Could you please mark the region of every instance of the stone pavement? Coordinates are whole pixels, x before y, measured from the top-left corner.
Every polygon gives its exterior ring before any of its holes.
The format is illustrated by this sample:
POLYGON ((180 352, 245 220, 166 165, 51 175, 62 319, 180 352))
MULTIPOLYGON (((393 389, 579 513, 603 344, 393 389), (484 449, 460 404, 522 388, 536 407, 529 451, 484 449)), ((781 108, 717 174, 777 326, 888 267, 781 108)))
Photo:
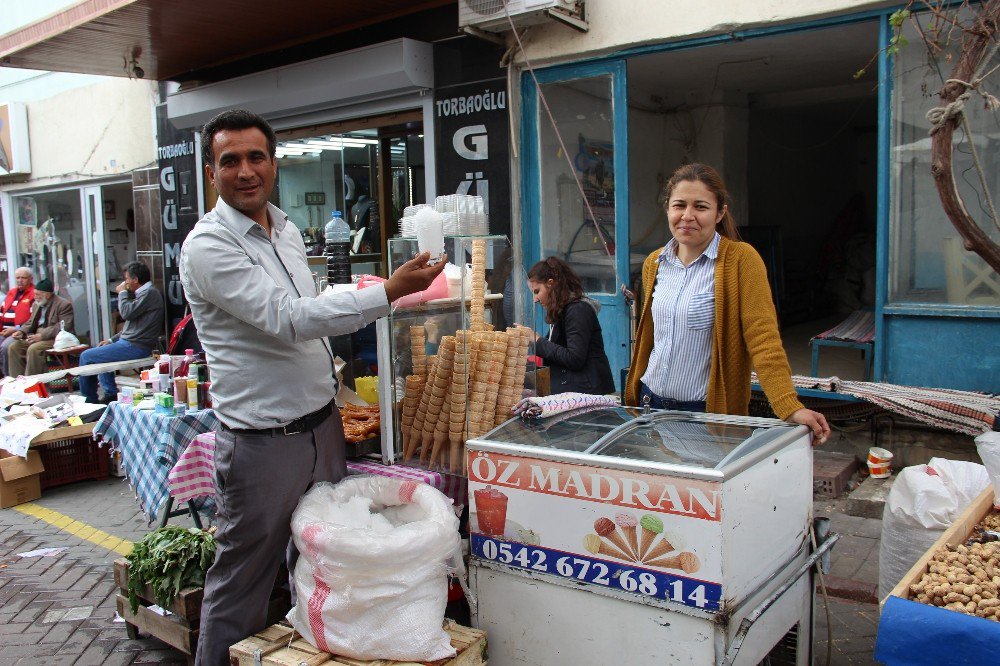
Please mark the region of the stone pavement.
POLYGON ((112 665, 166 663, 185 663, 185 656, 156 639, 127 640, 124 624, 115 622, 115 589, 112 564, 132 541, 140 539, 149 529, 129 486, 121 478, 77 483, 46 490, 39 501, 0 511, 0 664, 45 665, 49 664, 112 665), (46 509, 45 516, 59 524, 70 521, 57 518, 59 513, 115 537, 109 540, 97 533, 104 546, 83 537, 94 537, 95 531, 70 524, 80 535, 74 535, 36 516, 24 512, 46 509), (54 557, 20 558, 16 554, 45 547, 64 547, 68 550, 54 557), (120 552, 108 549, 117 546, 120 552))
MULTIPOLYGON (((185 656, 156 639, 127 640, 123 623, 116 623, 112 563, 120 554, 109 549, 116 546, 122 551, 150 530, 129 486, 121 478, 77 483, 46 490, 42 498, 34 503, 0 511, 0 666, 18 665, 73 664, 88 665, 115 664, 185 663, 185 656), (15 554, 45 547, 67 547, 59 556, 22 559, 15 554), (63 530, 37 516, 40 512, 50 519, 58 514, 68 517, 55 523, 67 524, 63 530), (70 523, 72 518, 107 535, 70 523)), ((880 520, 850 517, 843 513, 846 497, 835 501, 819 500, 814 503, 815 515, 832 517, 833 529, 843 535, 832 554, 832 570, 826 581, 831 592, 830 612, 833 635, 831 665, 871 664, 879 611, 871 601, 876 587, 880 520)), ((825 664, 827 623, 822 596, 817 594, 814 663, 825 664)), ((173 523, 191 525, 188 517, 172 519, 173 523)))

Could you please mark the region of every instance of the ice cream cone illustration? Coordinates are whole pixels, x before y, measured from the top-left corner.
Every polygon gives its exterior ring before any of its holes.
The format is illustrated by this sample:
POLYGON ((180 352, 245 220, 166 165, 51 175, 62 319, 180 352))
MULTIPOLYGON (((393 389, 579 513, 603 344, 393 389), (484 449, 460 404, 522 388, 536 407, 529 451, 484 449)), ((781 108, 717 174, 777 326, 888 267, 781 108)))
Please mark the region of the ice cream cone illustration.
POLYGON ((645 514, 639 522, 641 529, 638 557, 641 561, 645 561, 647 552, 649 552, 656 537, 663 533, 664 527, 662 520, 655 516, 650 514, 645 514))
POLYGON ((688 552, 682 552, 675 556, 653 560, 643 563, 647 566, 653 566, 663 568, 681 569, 686 573, 695 573, 700 567, 700 562, 698 557, 694 553, 688 552))
POLYGON ((608 518, 603 517, 596 520, 594 524, 594 530, 600 536, 608 540, 624 553, 629 556, 626 558, 636 562, 637 558, 626 543, 623 537, 618 532, 615 523, 608 518))
POLYGON ((661 536, 644 558, 644 561, 650 561, 663 556, 675 550, 677 550, 665 536, 661 536))
POLYGON ((626 513, 619 513, 615 515, 615 522, 622 530, 630 547, 630 551, 634 556, 637 561, 639 558, 639 549, 637 527, 638 529, 638 522, 634 516, 626 513))
POLYGON ((584 546, 587 551, 596 555, 602 555, 614 557, 621 560, 632 561, 631 558, 615 546, 602 540, 597 534, 589 534, 584 537, 584 546))

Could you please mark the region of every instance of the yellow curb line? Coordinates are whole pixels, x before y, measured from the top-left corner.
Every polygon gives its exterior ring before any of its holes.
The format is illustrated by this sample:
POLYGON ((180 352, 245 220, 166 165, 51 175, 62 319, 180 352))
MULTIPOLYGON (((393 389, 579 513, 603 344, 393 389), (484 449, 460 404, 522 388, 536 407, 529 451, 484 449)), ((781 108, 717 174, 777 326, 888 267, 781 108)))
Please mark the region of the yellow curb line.
POLYGON ((14 510, 39 519, 56 527, 65 532, 121 555, 126 556, 132 551, 133 545, 132 541, 125 540, 59 513, 34 503, 27 503, 12 507, 14 510))

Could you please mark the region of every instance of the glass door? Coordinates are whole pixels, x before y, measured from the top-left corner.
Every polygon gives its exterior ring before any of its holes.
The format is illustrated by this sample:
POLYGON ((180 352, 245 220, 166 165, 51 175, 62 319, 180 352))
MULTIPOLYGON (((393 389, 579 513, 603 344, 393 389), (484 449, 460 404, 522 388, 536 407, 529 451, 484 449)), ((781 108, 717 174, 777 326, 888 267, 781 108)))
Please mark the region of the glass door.
POLYGON ((624 61, 591 65, 563 67, 537 72, 539 88, 529 73, 522 76, 524 163, 523 167, 525 235, 524 246, 526 268, 545 257, 556 256, 571 266, 581 279, 586 294, 600 303, 599 319, 615 382, 620 387, 620 370, 628 366, 630 351, 629 311, 619 290, 629 279, 629 221, 627 188, 627 113, 624 61), (548 114, 550 110, 558 131, 558 135, 548 114))
POLYGON ((109 338, 115 333, 111 326, 111 316, 112 300, 116 301, 117 295, 114 291, 116 284, 107 271, 105 235, 104 205, 100 185, 81 188, 83 216, 83 239, 86 269, 87 294, 89 309, 89 328, 91 332, 91 345, 96 345, 101 341, 109 338))

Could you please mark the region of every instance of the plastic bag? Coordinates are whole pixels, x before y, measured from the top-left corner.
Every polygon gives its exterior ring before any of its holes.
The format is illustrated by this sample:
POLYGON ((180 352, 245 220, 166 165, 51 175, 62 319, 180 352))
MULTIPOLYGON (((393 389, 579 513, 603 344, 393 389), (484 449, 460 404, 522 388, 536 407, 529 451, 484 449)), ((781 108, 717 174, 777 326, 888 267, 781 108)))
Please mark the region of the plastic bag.
POLYGON ((448 560, 460 568, 458 522, 448 498, 428 484, 378 476, 352 476, 335 485, 327 483, 317 484, 301 500, 292 517, 292 536, 300 554, 293 573, 298 603, 288 614, 289 621, 307 641, 322 650, 357 659, 383 659, 407 661, 433 661, 454 656, 456 652, 442 626, 447 598, 448 560), (359 502, 370 503, 371 514, 362 524, 344 519, 359 502))
POLYGON ((994 489, 994 507, 1000 510, 1000 432, 987 432, 975 438, 978 453, 984 464, 994 489))
POLYGON ((66 330, 65 329, 65 320, 60 323, 60 330, 55 337, 52 349, 58 351, 75 347, 80 345, 80 340, 72 333, 66 330))
POLYGON ((884 509, 879 556, 879 598, 885 598, 913 565, 989 483, 986 468, 976 463, 934 458, 928 464, 904 468, 898 475, 891 489, 884 509))

